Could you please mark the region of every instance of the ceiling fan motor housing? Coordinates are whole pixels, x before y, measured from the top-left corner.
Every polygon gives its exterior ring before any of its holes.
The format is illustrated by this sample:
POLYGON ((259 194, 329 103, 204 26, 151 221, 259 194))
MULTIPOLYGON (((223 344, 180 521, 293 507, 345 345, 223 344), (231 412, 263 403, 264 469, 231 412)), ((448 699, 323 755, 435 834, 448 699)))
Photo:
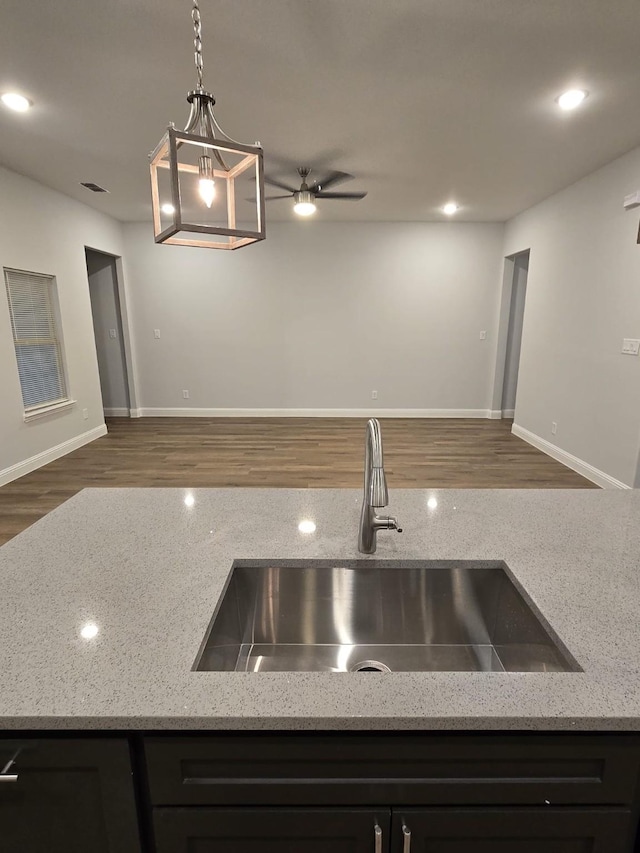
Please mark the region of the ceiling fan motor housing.
POLYGON ((295 204, 315 204, 315 194, 307 190, 301 190, 294 193, 294 198, 295 204))

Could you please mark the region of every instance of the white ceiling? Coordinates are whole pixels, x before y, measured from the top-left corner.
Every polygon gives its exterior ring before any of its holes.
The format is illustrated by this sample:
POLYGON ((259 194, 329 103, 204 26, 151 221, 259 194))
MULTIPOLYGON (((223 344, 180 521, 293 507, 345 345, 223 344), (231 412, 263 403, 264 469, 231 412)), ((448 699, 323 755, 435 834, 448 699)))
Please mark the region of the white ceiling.
MULTIPOLYGON (((358 178, 340 188, 370 191, 362 202, 324 202, 316 215, 323 220, 428 220, 444 218, 437 208, 452 197, 463 205, 458 219, 503 221, 640 143, 640 3, 635 0, 202 0, 205 84, 217 96, 216 116, 230 136, 246 141, 262 141, 268 173, 291 180, 283 162, 350 171, 358 178), (560 113, 553 100, 563 89, 584 86, 592 93, 582 109, 570 114, 560 113)), ((0 11, 0 91, 19 90, 36 103, 27 115, 0 109, 0 163, 121 219, 150 219, 147 158, 170 120, 183 127, 187 118, 186 92, 195 85, 189 0, 2 0, 0 11), (109 188, 110 195, 95 195, 77 185, 90 180, 109 188)), ((276 201, 267 206, 270 220, 293 218, 290 201, 276 201)))

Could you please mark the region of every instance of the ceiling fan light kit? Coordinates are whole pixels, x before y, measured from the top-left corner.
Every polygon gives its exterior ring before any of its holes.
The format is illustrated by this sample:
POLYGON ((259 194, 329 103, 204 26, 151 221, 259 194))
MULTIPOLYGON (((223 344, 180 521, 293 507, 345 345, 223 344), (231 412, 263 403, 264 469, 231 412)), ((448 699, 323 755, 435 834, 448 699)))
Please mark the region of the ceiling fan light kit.
POLYGON ((187 97, 191 110, 187 126, 180 132, 172 123, 150 156, 150 165, 154 235, 156 243, 233 250, 266 239, 265 223, 263 151, 259 143, 248 145, 233 140, 220 127, 213 112, 214 96, 203 88, 201 25, 198 0, 193 0, 194 39, 197 86, 187 97), (243 186, 254 194, 250 206, 245 202, 239 215, 237 204, 243 186))
POLYGON ((313 194, 308 191, 299 191, 294 194, 294 212, 301 216, 307 216, 311 215, 316 211, 316 207, 313 194))

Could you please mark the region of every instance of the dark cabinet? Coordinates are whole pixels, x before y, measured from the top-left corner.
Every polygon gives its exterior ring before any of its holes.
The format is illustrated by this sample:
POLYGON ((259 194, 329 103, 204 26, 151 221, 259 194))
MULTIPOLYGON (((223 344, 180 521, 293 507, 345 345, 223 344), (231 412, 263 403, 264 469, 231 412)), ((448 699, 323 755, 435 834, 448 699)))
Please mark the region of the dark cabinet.
POLYGON ((95 737, 76 735, 0 739, 0 853, 327 853, 632 853, 639 812, 640 740, 637 736, 452 734, 320 733, 132 734, 95 737))
POLYGON ((544 810, 500 809, 395 810, 393 815, 390 853, 611 853, 626 853, 633 849, 631 813, 623 810, 565 809, 544 810))
POLYGON ((0 772, 15 757, 15 761, 0 780, 0 850, 4 853, 132 853, 140 853, 140 848, 128 743, 125 739, 25 739, 0 740, 0 772))
POLYGON ((157 853, 378 853, 632 853, 637 817, 637 789, 640 767, 640 740, 634 736, 490 734, 393 734, 383 733, 253 734, 228 733, 190 736, 146 736, 144 742, 157 853))
POLYGON ((160 808, 154 810, 154 825, 157 853, 329 853, 386 853, 390 822, 390 810, 346 809, 266 809, 160 808))

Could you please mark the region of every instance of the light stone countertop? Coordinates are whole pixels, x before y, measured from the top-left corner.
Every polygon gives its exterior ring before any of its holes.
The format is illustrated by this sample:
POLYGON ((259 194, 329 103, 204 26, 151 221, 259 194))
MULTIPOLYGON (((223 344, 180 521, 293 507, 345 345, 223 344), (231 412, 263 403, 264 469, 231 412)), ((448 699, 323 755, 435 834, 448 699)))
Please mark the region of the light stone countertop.
POLYGON ((640 492, 580 490, 390 490, 389 512, 397 515, 405 533, 380 532, 376 559, 444 559, 503 560, 582 667, 583 673, 391 673, 372 677, 345 673, 233 673, 195 672, 191 669, 234 559, 365 559, 356 550, 361 491, 349 490, 193 489, 194 505, 185 506, 185 489, 86 489, 0 549, 0 727, 4 729, 299 729, 640 730, 640 492), (79 629, 89 621, 100 627, 96 638, 82 639, 79 629), (297 523, 310 518, 318 525, 315 534, 300 534, 297 523), (434 510, 426 504, 431 496, 439 502, 434 510))

